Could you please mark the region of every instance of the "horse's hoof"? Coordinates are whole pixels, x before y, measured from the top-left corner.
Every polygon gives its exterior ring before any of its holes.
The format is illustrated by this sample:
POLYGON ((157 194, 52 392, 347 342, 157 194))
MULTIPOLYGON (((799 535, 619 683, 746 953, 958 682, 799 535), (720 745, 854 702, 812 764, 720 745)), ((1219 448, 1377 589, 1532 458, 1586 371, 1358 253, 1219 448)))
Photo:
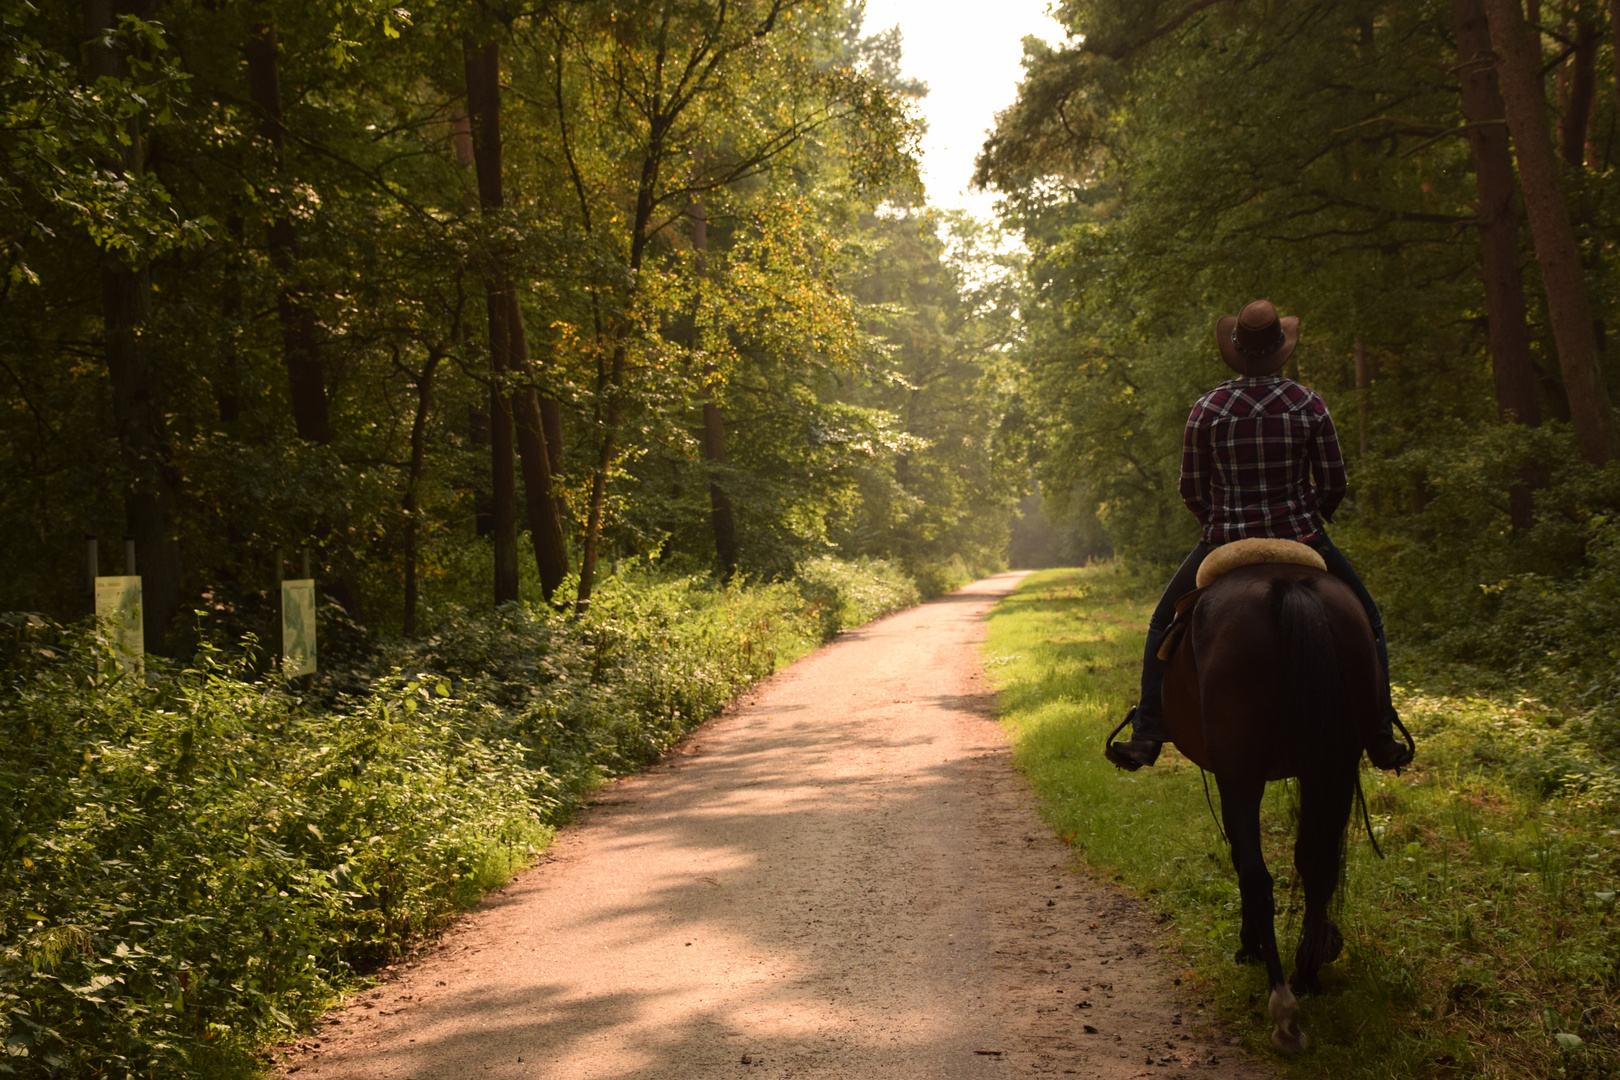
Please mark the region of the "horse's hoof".
POLYGON ((1308 1044, 1308 1038, 1298 1025, 1299 1011, 1296 998, 1287 985, 1283 984, 1273 990, 1268 1005, 1268 1010, 1275 1024, 1271 1039, 1275 1048, 1284 1055, 1292 1055, 1304 1051, 1308 1044))
POLYGON ((1286 1056, 1291 1056, 1301 1053, 1308 1048, 1309 1042, 1308 1037, 1296 1025, 1290 1034, 1285 1033, 1281 1028, 1274 1029, 1271 1038, 1274 1048, 1280 1053, 1286 1056))
POLYGON ((1240 945, 1233 955, 1234 962, 1241 964, 1251 964, 1263 962, 1258 949, 1252 949, 1246 945, 1240 945))

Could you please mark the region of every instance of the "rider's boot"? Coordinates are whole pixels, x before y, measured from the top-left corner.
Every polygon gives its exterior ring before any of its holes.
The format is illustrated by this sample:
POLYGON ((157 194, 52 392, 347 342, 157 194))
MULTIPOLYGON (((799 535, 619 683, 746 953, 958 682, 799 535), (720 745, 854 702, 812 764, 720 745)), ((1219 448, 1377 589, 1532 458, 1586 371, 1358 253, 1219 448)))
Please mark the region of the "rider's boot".
POLYGON ((1410 736, 1400 721, 1392 702, 1386 641, 1382 626, 1378 625, 1375 630, 1375 646, 1383 677, 1382 695, 1383 719, 1380 729, 1370 738, 1365 750, 1370 761, 1377 769, 1394 770, 1409 764, 1413 760, 1415 748, 1410 736), (1398 726, 1405 737, 1405 741, 1395 738, 1395 730, 1398 726))
POLYGON ((1414 756, 1414 748, 1410 741, 1403 741, 1395 737, 1394 727, 1400 722, 1392 706, 1386 714, 1381 730, 1372 737, 1366 747, 1367 756, 1375 767, 1384 770, 1394 770, 1410 764, 1414 756))
POLYGON ((1162 717, 1152 716, 1143 713, 1139 706, 1133 706, 1127 718, 1132 727, 1132 739, 1125 741, 1108 743, 1104 750, 1106 759, 1117 766, 1128 771, 1134 771, 1144 766, 1150 766, 1155 763, 1164 742, 1169 740, 1169 735, 1162 717))

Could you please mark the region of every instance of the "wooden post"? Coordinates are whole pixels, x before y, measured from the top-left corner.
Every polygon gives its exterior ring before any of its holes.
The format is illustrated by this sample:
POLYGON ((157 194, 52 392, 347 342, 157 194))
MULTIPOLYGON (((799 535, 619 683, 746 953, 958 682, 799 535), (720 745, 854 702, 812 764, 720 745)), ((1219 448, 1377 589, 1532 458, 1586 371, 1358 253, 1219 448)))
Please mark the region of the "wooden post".
POLYGON ((125 537, 125 576, 136 576, 138 573, 136 561, 136 546, 133 538, 125 537))
POLYGON ((301 574, 302 578, 307 580, 312 578, 311 567, 311 558, 309 550, 307 546, 302 549, 301 558, 301 574))

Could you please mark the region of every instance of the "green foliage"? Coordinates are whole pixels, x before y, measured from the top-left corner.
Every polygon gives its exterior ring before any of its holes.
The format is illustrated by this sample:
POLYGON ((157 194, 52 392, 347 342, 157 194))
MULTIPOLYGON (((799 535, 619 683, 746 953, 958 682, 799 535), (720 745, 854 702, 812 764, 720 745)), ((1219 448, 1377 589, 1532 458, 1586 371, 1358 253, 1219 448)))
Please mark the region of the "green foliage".
MULTIPOLYGON (((1212 341, 1215 319, 1262 295, 1301 320, 1301 343, 1286 374, 1318 390, 1332 408, 1350 465, 1351 495, 1334 528, 1387 613, 1397 652, 1425 643, 1435 665, 1458 658, 1582 711, 1605 731, 1615 710, 1607 561, 1620 494, 1613 472, 1584 465, 1562 418, 1570 415, 1538 281, 1527 276, 1524 290, 1544 427, 1527 429, 1499 418, 1476 224, 1479 197, 1455 70, 1454 6, 1448 3, 1180 4, 1077 0, 1058 6, 1072 38, 1061 50, 1029 43, 1019 101, 1003 115, 979 162, 979 178, 1005 194, 1008 222, 1022 230, 1029 252, 1024 332, 1012 351, 1020 369, 1018 411, 1048 510, 1078 523, 1100 522, 1109 546, 1142 566, 1179 562, 1197 533, 1176 492, 1182 427, 1192 402, 1229 375, 1212 341), (1510 528, 1510 488, 1534 485, 1534 527, 1510 528), (1363 386, 1352 357, 1365 356, 1363 386)), ((1610 326, 1619 300, 1609 254, 1620 231, 1613 179, 1618 144, 1604 135, 1566 176, 1596 316, 1610 326)), ((1552 0, 1542 6, 1549 71, 1569 59, 1558 35, 1590 21, 1589 7, 1552 0)), ((1571 113, 1567 66, 1548 79, 1549 105, 1571 113)), ((1612 130, 1617 99, 1598 93, 1589 132, 1612 130)), ((1594 71, 1613 68, 1606 51, 1594 71)))
MULTIPOLYGON (((10 136, 0 152, 0 232, 12 260, 0 299, 5 408, 0 413, 0 505, 17 524, 0 542, 16 572, 0 582, 0 606, 71 620, 85 611, 78 535, 102 535, 102 569, 112 571, 145 450, 131 456, 117 419, 128 395, 108 378, 102 278, 110 251, 142 271, 139 341, 149 364, 158 464, 176 492, 171 523, 182 565, 178 608, 206 607, 215 637, 266 636, 274 611, 272 549, 312 548, 315 577, 352 623, 386 637, 407 625, 402 583, 411 566, 420 585, 415 622, 489 595, 489 563, 479 548, 490 510, 490 356, 483 291, 490 278, 509 277, 520 299, 530 359, 503 380, 555 404, 561 435, 552 467, 573 565, 580 566, 596 482, 604 487, 601 562, 651 558, 696 569, 716 566, 711 484, 735 506, 739 572, 784 581, 805 558, 895 557, 908 566, 997 563, 1019 458, 995 434, 1008 399, 996 372, 1012 314, 965 279, 918 203, 916 85, 899 79, 896 34, 863 35, 860 6, 843 1, 670 6, 661 24, 630 20, 607 2, 541 6, 502 21, 464 2, 419 8, 319 0, 165 6, 146 22, 125 17, 111 37, 128 74, 88 78, 79 10, 12 0, 0 6, 0 104, 10 136), (467 160, 465 33, 500 46, 504 206, 485 212, 467 160), (288 369, 293 300, 307 313, 332 433, 326 444, 296 434, 288 369), (274 27, 281 127, 267 126, 242 53, 274 27), (725 460, 707 450, 702 413, 712 404, 722 415, 725 460), (695 250, 698 209, 708 221, 705 250, 695 250), (911 313, 935 337, 915 347, 911 313), (142 169, 113 169, 121 151, 142 169)), ((180 626, 179 653, 197 641, 180 626)))
POLYGON ((548 834, 516 746, 470 736, 463 718, 466 707, 442 680, 391 678, 341 712, 307 711, 290 688, 242 683, 238 664, 206 651, 191 669, 164 671, 150 687, 125 676, 107 650, 77 631, 51 636, 29 627, 16 643, 0 725, 11 748, 0 781, 6 861, 0 869, 0 982, 10 1006, 2 1022, 12 1065, 22 1076, 103 1067, 112 1075, 175 1074, 196 1042, 252 1040, 323 1004, 348 965, 395 952, 411 935, 424 933, 525 861, 548 834))
POLYGON ((192 1076, 246 1061, 245 1053, 325 1006, 337 992, 434 929, 526 863, 591 789, 656 757, 740 690, 840 630, 916 601, 915 586, 888 563, 843 564, 827 559, 799 584, 717 586, 711 578, 628 571, 607 581, 584 620, 517 604, 481 617, 445 611, 431 637, 394 645, 310 687, 252 680, 248 659, 205 648, 188 668, 153 662, 146 681, 129 677, 90 630, 56 627, 35 616, 6 617, 0 660, 0 852, 0 1034, 14 1075, 192 1076))
MULTIPOLYGON (((1386 860, 1377 860, 1363 833, 1353 824, 1337 922, 1346 936, 1346 954, 1322 973, 1327 993, 1302 1003, 1313 1050, 1278 1066, 1299 1077, 1487 1077, 1608 1075, 1620 1060, 1620 998, 1614 906, 1619 869, 1612 780, 1546 784, 1592 763, 1574 719, 1539 701, 1431 677, 1408 683, 1398 669, 1397 703, 1419 742, 1418 760, 1399 777, 1364 771, 1362 782, 1386 860)), ((1050 825, 1087 863, 1145 894, 1174 929, 1185 981, 1210 1019, 1269 1057, 1264 970, 1231 962, 1240 924, 1236 878, 1195 767, 1169 747, 1153 769, 1123 774, 1101 758, 1102 740, 1135 699, 1146 620, 1161 583, 1106 564, 1031 576, 994 612, 985 649, 1019 766, 1030 779, 1050 825)), ((1289 955, 1304 902, 1290 859, 1298 800, 1290 784, 1270 784, 1262 819, 1266 859, 1277 882, 1279 945, 1289 955)))
POLYGON ((830 639, 842 629, 861 625, 881 615, 913 605, 920 600, 917 586, 900 568, 891 563, 867 559, 848 564, 826 557, 805 562, 796 581, 808 610, 818 622, 822 638, 830 639))

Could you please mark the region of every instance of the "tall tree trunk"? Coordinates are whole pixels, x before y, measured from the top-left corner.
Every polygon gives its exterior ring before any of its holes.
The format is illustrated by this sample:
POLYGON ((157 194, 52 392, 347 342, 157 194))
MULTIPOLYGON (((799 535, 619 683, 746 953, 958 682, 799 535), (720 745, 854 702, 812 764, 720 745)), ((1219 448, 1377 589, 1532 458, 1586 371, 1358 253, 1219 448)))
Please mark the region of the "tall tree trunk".
POLYGON ((705 456, 711 467, 709 489, 711 505, 711 519, 717 556, 724 581, 734 576, 737 565, 737 542, 734 511, 728 495, 713 477, 713 466, 723 466, 726 462, 724 426, 721 408, 712 398, 712 388, 705 388, 710 399, 703 402, 704 438, 705 456))
POLYGON ((411 453, 406 491, 402 501, 402 509, 405 519, 405 565, 403 633, 407 638, 416 634, 416 619, 419 596, 418 569, 419 508, 417 498, 417 489, 425 467, 425 436, 432 398, 432 384, 443 353, 435 349, 430 352, 424 368, 416 377, 417 402, 410 438, 411 453))
POLYGON ((1518 0, 1485 0, 1491 39, 1498 56, 1498 70, 1506 116, 1518 159, 1520 180, 1547 299, 1547 304, 1580 452, 1591 464, 1604 464, 1616 453, 1616 429, 1610 397, 1599 363, 1594 322, 1571 223, 1547 123, 1544 89, 1540 75, 1541 53, 1538 33, 1525 23, 1518 0))
MULTIPOLYGON (((304 440, 324 445, 331 441, 328 404, 323 366, 319 353, 316 314, 306 301, 303 287, 298 281, 297 231, 280 192, 271 199, 271 216, 267 226, 267 245, 271 263, 279 279, 277 303, 278 317, 282 332, 283 359, 288 372, 291 405, 297 433, 304 440)), ((280 91, 278 41, 275 26, 266 22, 252 29, 245 47, 250 95, 259 113, 259 133, 271 149, 273 171, 279 178, 286 170, 286 136, 280 91)))
POLYGON ((240 215, 232 214, 226 220, 226 229, 232 245, 221 287, 221 312, 228 339, 223 346, 219 371, 214 386, 216 403, 220 420, 228 428, 239 420, 241 409, 241 360, 238 342, 238 330, 242 322, 243 294, 241 266, 235 255, 240 250, 244 234, 244 224, 240 215))
MULTIPOLYGON (((180 605, 181 563, 175 528, 180 479, 174 465, 164 403, 165 378, 158 358, 144 339, 152 294, 148 267, 129 264, 113 252, 104 252, 101 261, 104 359, 109 372, 115 425, 127 477, 124 499, 127 535, 136 545, 143 588, 143 629, 147 650, 160 655, 170 652, 169 630, 180 605)), ((93 77, 126 78, 128 58, 119 50, 102 46, 99 40, 116 26, 119 9, 112 0, 85 0, 83 10, 87 33, 96 41, 88 51, 89 73, 93 77)), ((130 118, 120 158, 106 163, 121 176, 136 176, 144 169, 142 134, 139 116, 130 118)))
MULTIPOLYGON (((1479 205, 1478 228, 1495 391, 1501 419, 1539 427, 1541 411, 1520 267, 1520 219, 1516 204, 1512 159, 1483 0, 1453 0, 1452 5, 1458 50, 1462 100, 1474 162, 1479 205)), ((1519 534, 1533 526, 1532 477, 1509 488, 1512 529, 1519 534)))
MULTIPOLYGON (((532 386, 526 335, 505 252, 494 252, 485 281, 490 321, 492 387, 492 452, 495 470, 496 603, 516 598, 515 479, 512 442, 514 434, 522 463, 530 534, 543 592, 548 601, 567 571, 566 545, 552 491, 551 470, 537 394, 532 386), (509 571, 511 596, 505 596, 502 582, 509 571), (510 554, 505 553, 507 531, 511 531, 510 554)), ((481 208, 486 215, 494 215, 504 206, 498 44, 477 45, 470 36, 463 40, 468 109, 472 132, 473 151, 481 208)))
POLYGON ((1541 422, 1541 411, 1532 354, 1532 337, 1527 319, 1520 262, 1520 226, 1509 141, 1482 0, 1453 0, 1452 4, 1462 78, 1462 100, 1474 162, 1479 205, 1477 224, 1497 402, 1502 418, 1534 426, 1541 422))
MULTIPOLYGON (((714 365, 704 366, 702 387, 703 445, 705 458, 710 467, 709 491, 711 506, 711 523, 717 557, 723 579, 728 580, 735 574, 737 560, 735 516, 729 497, 717 481, 714 466, 724 466, 726 459, 724 418, 720 405, 714 399, 714 365)), ((701 197, 691 203, 691 240, 695 255, 695 273, 701 281, 707 274, 707 237, 706 204, 701 197)), ((694 320, 693 337, 696 346, 697 327, 694 320)))
MULTIPOLYGON (((1370 396, 1371 364, 1367 356, 1363 338, 1359 333, 1354 341, 1354 372, 1357 395, 1358 445, 1360 459, 1365 462, 1370 452, 1370 396)), ((1367 491, 1366 502, 1367 513, 1376 519, 1380 508, 1380 498, 1377 489, 1367 491)))
MULTIPOLYGON (((525 382, 516 387, 512 395, 518 444, 525 485, 526 506, 532 542, 544 598, 549 600, 568 572, 567 548, 552 484, 551 459, 539 395, 532 384, 525 382)), ((511 369, 526 379, 532 374, 526 334, 515 290, 509 290, 507 296, 510 307, 509 324, 511 369)))
MULTIPOLYGON (((560 402, 555 398, 540 396, 540 405, 542 422, 548 454, 548 459, 555 487, 563 473, 563 434, 560 402)), ((559 516, 562 512, 559 494, 559 516)))
POLYGON ((1357 396, 1358 432, 1359 456, 1364 459, 1368 456, 1370 447, 1369 426, 1370 404, 1370 372, 1362 336, 1358 334, 1354 342, 1354 371, 1357 396))
POLYGON ((493 598, 496 605, 520 599, 516 527, 516 476, 512 403, 508 389, 510 344, 508 297, 506 291, 493 281, 486 286, 491 362, 489 397, 492 501, 491 530, 494 552, 493 598))
POLYGON ((583 614, 588 610, 594 585, 601 531, 604 519, 607 483, 617 451, 617 433, 622 420, 622 396, 620 392, 628 351, 627 345, 621 342, 615 346, 609 364, 600 371, 597 379, 599 400, 606 399, 600 414, 596 466, 592 475, 581 555, 580 579, 576 599, 576 613, 583 614))
POLYGON ((1568 165, 1579 168, 1586 163, 1587 135, 1595 99, 1597 54, 1601 35, 1597 24, 1588 17, 1577 16, 1574 50, 1567 97, 1559 124, 1559 142, 1562 159, 1568 165))
MULTIPOLYGON (((492 472, 492 536, 494 551, 494 601, 497 605, 519 599, 515 506, 516 490, 511 403, 507 387, 510 351, 509 306, 506 283, 498 269, 486 269, 485 281, 490 355, 490 437, 492 472)), ((486 215, 502 206, 499 116, 499 52, 496 44, 478 46, 467 36, 463 47, 468 109, 472 131, 477 185, 486 215)))

